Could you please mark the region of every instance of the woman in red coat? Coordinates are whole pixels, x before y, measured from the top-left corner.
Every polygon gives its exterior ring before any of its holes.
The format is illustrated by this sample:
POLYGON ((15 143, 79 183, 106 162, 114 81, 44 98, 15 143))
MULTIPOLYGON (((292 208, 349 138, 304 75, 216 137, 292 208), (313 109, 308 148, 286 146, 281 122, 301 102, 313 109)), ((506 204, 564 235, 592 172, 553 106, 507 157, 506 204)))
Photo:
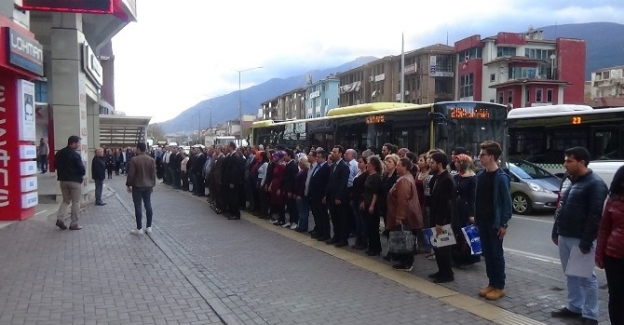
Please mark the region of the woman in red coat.
POLYGON ((609 294, 609 310, 610 320, 612 324, 624 324, 624 232, 624 165, 617 170, 614 176, 609 193, 610 196, 604 209, 603 216, 601 220, 599 229, 595 259, 597 267, 605 269, 609 294))
POLYGON ((271 183, 269 187, 270 193, 271 207, 272 205, 271 211, 274 213, 278 213, 278 218, 276 221, 272 222, 274 225, 281 226, 285 224, 285 211, 286 195, 280 190, 283 177, 285 176, 286 165, 284 161, 285 153, 282 151, 278 151, 273 154, 273 161, 275 162, 275 166, 273 171, 273 175, 271 183))

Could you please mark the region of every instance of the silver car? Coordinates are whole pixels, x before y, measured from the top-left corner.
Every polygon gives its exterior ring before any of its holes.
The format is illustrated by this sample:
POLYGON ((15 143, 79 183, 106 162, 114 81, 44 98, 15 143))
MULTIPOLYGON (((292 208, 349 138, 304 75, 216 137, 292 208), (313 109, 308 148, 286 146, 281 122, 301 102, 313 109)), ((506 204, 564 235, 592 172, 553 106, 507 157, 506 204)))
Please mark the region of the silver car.
POLYGON ((513 212, 522 215, 530 214, 534 210, 555 210, 561 183, 561 179, 553 174, 527 161, 511 159, 504 170, 511 176, 511 191, 513 212))

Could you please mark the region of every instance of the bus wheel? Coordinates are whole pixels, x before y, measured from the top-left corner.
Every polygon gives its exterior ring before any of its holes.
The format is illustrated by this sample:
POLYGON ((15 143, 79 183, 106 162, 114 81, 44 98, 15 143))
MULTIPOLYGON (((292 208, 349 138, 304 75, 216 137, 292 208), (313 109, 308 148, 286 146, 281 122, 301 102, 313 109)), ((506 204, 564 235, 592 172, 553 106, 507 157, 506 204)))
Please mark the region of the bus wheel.
POLYGON ((525 194, 521 193, 514 193, 512 196, 512 202, 513 212, 517 214, 524 215, 530 214, 532 211, 532 205, 531 201, 525 194))

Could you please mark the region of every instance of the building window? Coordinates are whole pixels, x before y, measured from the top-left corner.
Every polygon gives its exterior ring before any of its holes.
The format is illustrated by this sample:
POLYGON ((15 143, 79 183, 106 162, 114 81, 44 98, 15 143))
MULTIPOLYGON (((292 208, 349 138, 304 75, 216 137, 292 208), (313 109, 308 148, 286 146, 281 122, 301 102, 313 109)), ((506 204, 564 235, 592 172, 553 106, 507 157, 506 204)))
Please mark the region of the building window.
POLYGON ((473 72, 468 74, 462 75, 460 78, 460 98, 464 98, 474 96, 474 76, 473 72))
POLYGON ((553 101, 553 89, 548 89, 547 92, 547 102, 552 103, 553 101))
POLYGON ((39 81, 35 82, 35 102, 42 103, 47 103, 48 101, 48 95, 47 82, 46 82, 39 81))
POLYGON ((508 103, 513 103, 513 90, 509 90, 508 93, 508 103))
POLYGON ((490 82, 495 82, 496 80, 496 74, 491 74, 490 77, 490 82))
POLYGON ((504 102, 504 94, 502 91, 498 93, 498 102, 499 104, 503 104, 504 102))
POLYGON ((525 57, 542 60, 550 60, 550 55, 554 54, 554 50, 539 49, 531 48, 525 48, 525 57))
POLYGON ((469 60, 482 58, 482 49, 480 48, 475 48, 468 49, 459 53, 458 58, 460 63, 469 60))
POLYGON ((511 47, 499 46, 497 48, 497 57, 508 56, 516 56, 516 49, 515 47, 511 47))
POLYGON ((538 102, 542 102, 542 100, 543 90, 541 89, 537 89, 536 92, 536 100, 534 101, 538 102))
POLYGON ((527 98, 525 98, 527 105, 530 101, 530 91, 531 90, 527 89, 525 91, 525 97, 527 98))
POLYGON ((329 104, 329 99, 327 98, 325 98, 324 101, 325 106, 328 106, 329 104))

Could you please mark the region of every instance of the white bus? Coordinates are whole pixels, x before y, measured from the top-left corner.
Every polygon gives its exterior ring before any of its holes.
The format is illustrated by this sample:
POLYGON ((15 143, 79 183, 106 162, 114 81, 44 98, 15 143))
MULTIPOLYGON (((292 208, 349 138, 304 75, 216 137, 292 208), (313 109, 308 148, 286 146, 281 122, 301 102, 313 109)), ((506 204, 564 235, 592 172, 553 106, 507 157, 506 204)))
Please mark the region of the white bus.
POLYGON ((624 107, 595 109, 589 106, 581 105, 553 105, 547 106, 520 108, 509 111, 507 120, 508 132, 508 153, 511 158, 523 159, 534 163, 554 174, 560 174, 564 172, 563 163, 565 150, 572 147, 581 146, 588 149, 592 160, 624 160, 624 107))
POLYGON ((244 146, 248 146, 248 141, 244 139, 237 139, 236 137, 232 136, 215 136, 213 140, 213 144, 216 145, 220 145, 224 146, 228 145, 232 142, 233 142, 238 146, 236 147, 244 146))

